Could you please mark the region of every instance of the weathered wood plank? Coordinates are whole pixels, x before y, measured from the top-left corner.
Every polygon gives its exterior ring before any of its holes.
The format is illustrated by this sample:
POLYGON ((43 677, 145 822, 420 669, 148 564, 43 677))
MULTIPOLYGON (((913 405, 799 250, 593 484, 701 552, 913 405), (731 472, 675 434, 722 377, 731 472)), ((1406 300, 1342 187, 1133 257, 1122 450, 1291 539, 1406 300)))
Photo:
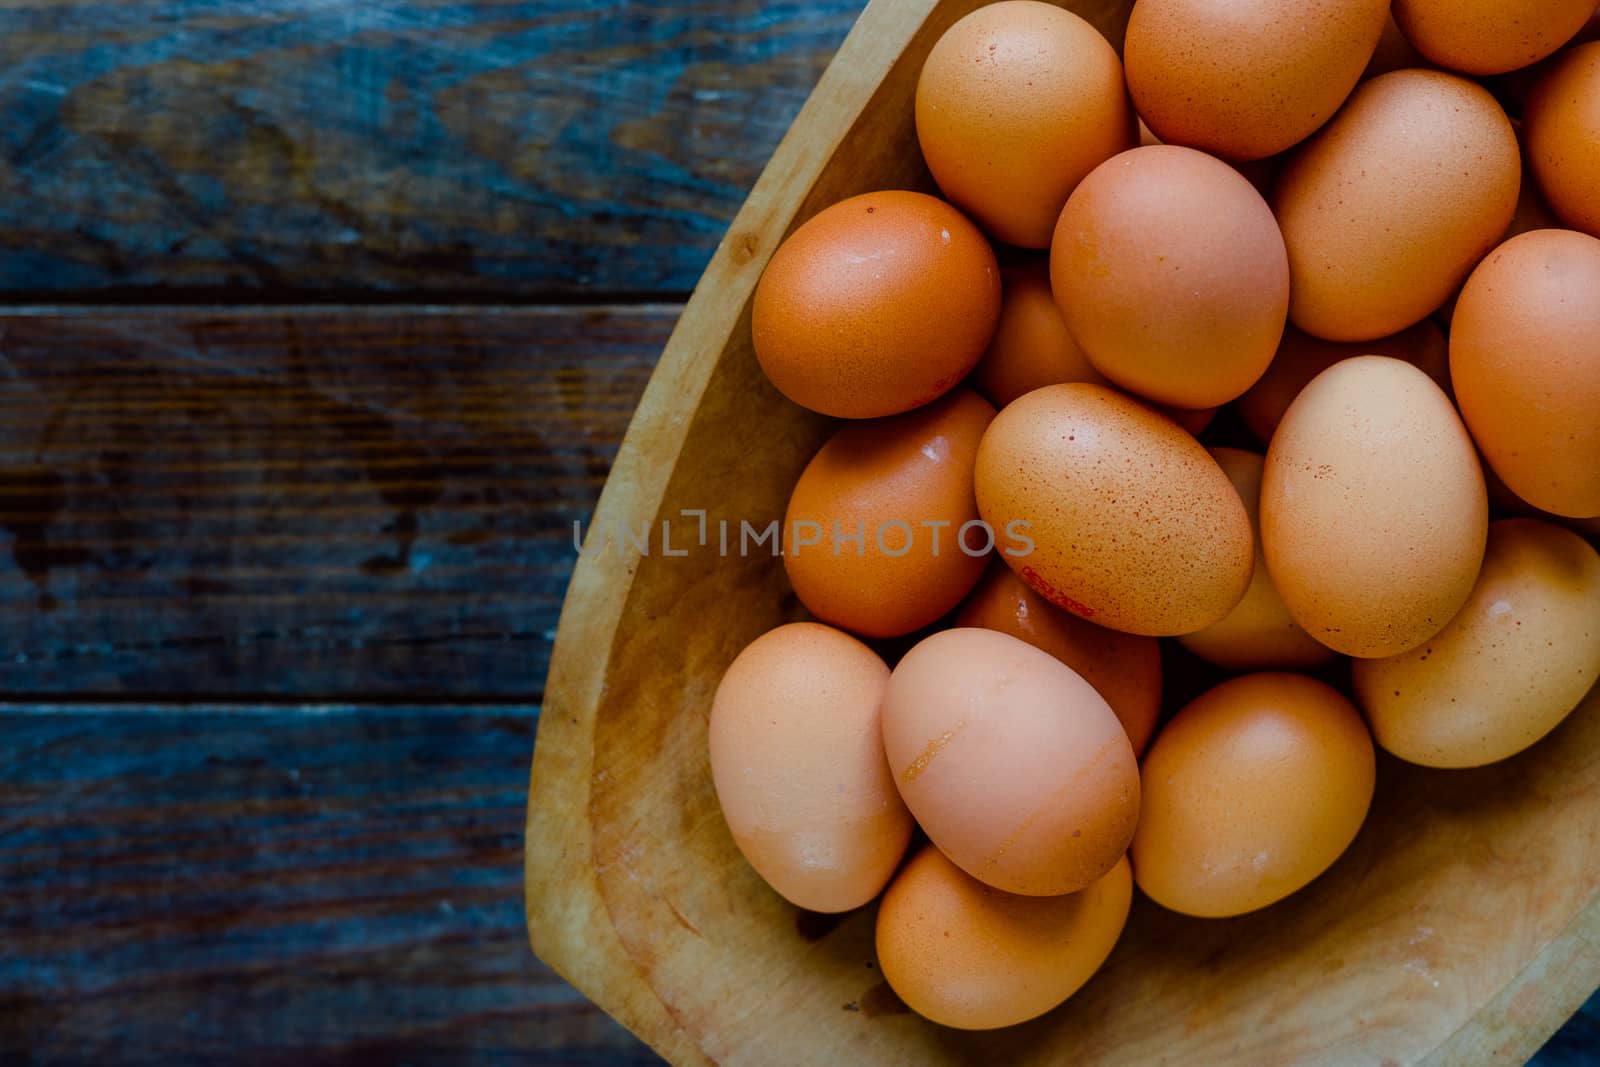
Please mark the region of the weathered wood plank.
POLYGON ((552 633, 572 561, 572 522, 587 517, 677 308, 657 305, 628 308, 120 310, 12 312, 0 319, 0 692, 44 694, 206 694, 241 698, 359 696, 537 699, 543 683, 552 633))
POLYGON ((374 289, 501 294, 687 291, 857 12, 860 0, 714 0, 394 0, 380 4, 330 4, 322 0, 3 0, 0 4, 0 291, 39 293, 147 289, 343 292, 374 289))
POLYGON ((537 961, 527 945, 521 894, 521 835, 536 708, 32 708, 0 706, 0 937, 0 1062, 166 1064, 200 1062, 655 1063, 649 1052, 537 961))

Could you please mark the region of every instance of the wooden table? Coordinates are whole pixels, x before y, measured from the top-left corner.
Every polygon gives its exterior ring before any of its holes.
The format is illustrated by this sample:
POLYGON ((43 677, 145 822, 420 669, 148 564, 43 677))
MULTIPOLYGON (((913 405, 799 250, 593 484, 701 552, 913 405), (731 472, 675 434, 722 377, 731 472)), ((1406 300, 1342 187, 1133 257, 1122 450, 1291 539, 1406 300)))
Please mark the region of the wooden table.
MULTIPOLYGON (((857 11, 852 0, 811 3, 548 0, 5 0, 0 7, 0 627, 0 1062, 441 1062, 652 1063, 655 1057, 531 957, 522 926, 520 857, 527 770, 557 610, 573 557, 572 522, 586 518, 660 346, 724 227, 857 11)), ((1577 1063, 1600 1043, 1593 1015, 1578 1018, 1545 1050, 1544 1063, 1577 1063)))

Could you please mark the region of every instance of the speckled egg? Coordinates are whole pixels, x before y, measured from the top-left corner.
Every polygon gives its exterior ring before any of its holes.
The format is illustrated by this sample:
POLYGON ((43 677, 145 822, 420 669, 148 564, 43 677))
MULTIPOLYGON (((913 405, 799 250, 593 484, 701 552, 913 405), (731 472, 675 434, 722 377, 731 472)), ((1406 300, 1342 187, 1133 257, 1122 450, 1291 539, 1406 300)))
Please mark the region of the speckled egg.
POLYGON ((902 635, 930 623, 958 605, 983 574, 991 544, 981 532, 973 487, 976 450, 995 409, 970 390, 960 389, 926 407, 891 418, 848 424, 835 433, 805 468, 791 496, 784 523, 784 564, 797 597, 819 619, 867 637, 902 635))
POLYGON ((1074 13, 1034 0, 1006 0, 981 7, 950 26, 927 56, 916 90, 915 121, 922 153, 942 192, 998 240, 1025 247, 1045 248, 1063 203, 1082 178, 1099 163, 1137 142, 1118 53, 1098 30, 1074 13))
POLYGON ((1060 215, 1050 253, 1053 291, 1069 330, 1096 369, 1112 382, 1154 402, 1186 408, 1207 408, 1229 401, 1254 384, 1269 363, 1281 337, 1290 296, 1288 262, 1280 232, 1269 207, 1253 186, 1235 170, 1204 152, 1158 144, 1126 151, 1096 168, 1072 194, 1060 215))
POLYGON ((1002 304, 998 326, 987 352, 975 370, 970 383, 998 407, 1004 407, 1019 396, 1046 385, 1074 381, 1107 382, 1095 369, 1069 332, 1052 295, 1047 260, 1031 259, 1007 266, 1002 272, 1002 304))
POLYGON ((1462 416, 1488 463, 1518 497, 1543 510, 1575 519, 1600 515, 1600 240, 1576 231, 1547 229, 1519 235, 1499 247, 1473 272, 1457 303, 1450 335, 1450 364, 1462 416))
POLYGON ((1576 533, 1536 519, 1507 519, 1490 524, 1484 566, 1468 602, 1445 629, 1417 648, 1390 659, 1356 661, 1353 670, 1354 689, 1380 746, 1402 759, 1432 767, 1475 767, 1510 757, 1544 737, 1571 712, 1600 677, 1600 555, 1576 533))
POLYGON ((1152 900, 1172 910, 1201 917, 1230 917, 1265 907, 1304 887, 1331 866, 1353 841, 1370 807, 1375 785, 1375 757, 1371 739, 1357 709, 1338 692, 1319 682, 1296 674, 1268 673, 1240 676, 1211 689, 1183 708, 1158 736, 1142 767, 1146 804, 1130 855, 1137 884, 1152 900))
POLYGON ((1415 647, 1441 630, 1467 600, 1481 564, 1488 521, 1486 487, 1473 445, 1448 398, 1431 379, 1409 363, 1382 356, 1362 356, 1340 362, 1316 377, 1293 402, 1271 440, 1263 473, 1260 520, 1263 555, 1274 584, 1296 622, 1313 637, 1337 651, 1357 657, 1386 657, 1415 647))
POLYGON ((896 414, 930 402, 960 382, 981 357, 994 331, 1000 304, 1000 279, 994 254, 983 234, 959 211, 935 197, 908 191, 881 191, 853 197, 820 211, 794 231, 774 253, 757 286, 753 300, 752 337, 757 360, 783 395, 807 408, 837 417, 868 418, 896 414))
POLYGON ((1292 279, 1289 319, 1307 333, 1335 341, 1362 341, 1398 333, 1439 308, 1510 225, 1517 204, 1521 173, 1518 144, 1509 120, 1489 92, 1461 77, 1434 71, 1402 69, 1360 84, 1336 118, 1293 154, 1274 189, 1273 204, 1286 243, 1292 279))
POLYGON ((1089 682, 1107 702, 1123 726, 1136 755, 1142 754, 1153 734, 1160 708, 1162 679, 1159 642, 1153 638, 1125 633, 1097 626, 1053 606, 1007 567, 996 562, 964 603, 956 619, 957 626, 985 628, 1009 634, 1055 656, 1089 682))
POLYGON ((1114 629, 1154 636, 1192 632, 1222 619, 1241 600, 1250 581, 1253 554, 1250 521, 1239 496, 1217 463, 1191 435, 1144 404, 1100 385, 1073 383, 1040 388, 1012 403, 993 421, 979 448, 974 485, 981 515, 996 529, 1021 523, 1032 545, 1007 546, 1000 557, 1047 600, 1078 616, 1114 629))
POLYGON ((838 912, 862 906, 879 893, 899 863, 911 835, 912 821, 892 781, 882 742, 879 708, 891 672, 881 659, 861 642, 833 628, 813 623, 794 623, 774 629, 748 645, 731 663, 714 696, 708 725, 710 762, 716 793, 735 843, 757 873, 790 902, 813 911, 838 912))
POLYGON ((1269 441, 1284 413, 1303 388, 1320 373, 1341 360, 1367 354, 1384 355, 1403 360, 1420 368, 1444 390, 1450 390, 1448 345, 1443 331, 1430 317, 1395 335, 1370 341, 1345 343, 1320 340, 1292 326, 1286 329, 1277 352, 1264 375, 1234 404, 1243 422, 1264 446, 1269 441))
POLYGON ((972 879, 931 846, 911 859, 889 887, 879 908, 875 932, 878 965, 893 990, 912 1010, 938 1024, 966 1030, 985 1030, 1018 1024, 1053 1009, 1082 987, 1105 961, 1121 934, 1131 906, 1132 882, 1128 861, 1121 859, 1102 878, 1078 893, 1045 898, 1008 895, 972 879))
POLYGON ((1600 238, 1600 40, 1567 51, 1532 88, 1523 111, 1524 136, 1531 165, 1547 204, 1564 223, 1600 238))
POLYGON ((1010 635, 984 629, 958 628, 936 633, 915 645, 894 668, 881 707, 884 746, 895 783, 919 825, 950 860, 974 878, 1007 892, 1040 897, 1076 892, 1102 877, 1127 850, 1139 813, 1138 766, 1130 742, 1114 712, 1088 682, 1056 658, 1010 635))
POLYGON ((1254 567, 1250 584, 1242 600, 1225 618, 1200 631, 1178 637, 1178 641, 1191 652, 1228 670, 1311 669, 1333 660, 1334 653, 1306 633, 1292 618, 1273 584, 1262 557, 1259 539, 1259 498, 1264 461, 1261 455, 1233 448, 1219 447, 1208 450, 1236 488, 1257 534, 1254 567))
POLYGON ((1393 13, 1397 24, 1424 57, 1440 66, 1471 75, 1497 74, 1527 66, 1551 54, 1576 35, 1596 9, 1595 0, 1393 0, 1393 13))
POLYGON ((1305 139, 1333 115, 1357 82, 1374 51, 1389 12, 1385 0, 1138 0, 1130 14, 1124 48, 1129 88, 1140 116, 1164 142, 1199 148, 1228 159, 1247 160, 1273 155, 1305 139))

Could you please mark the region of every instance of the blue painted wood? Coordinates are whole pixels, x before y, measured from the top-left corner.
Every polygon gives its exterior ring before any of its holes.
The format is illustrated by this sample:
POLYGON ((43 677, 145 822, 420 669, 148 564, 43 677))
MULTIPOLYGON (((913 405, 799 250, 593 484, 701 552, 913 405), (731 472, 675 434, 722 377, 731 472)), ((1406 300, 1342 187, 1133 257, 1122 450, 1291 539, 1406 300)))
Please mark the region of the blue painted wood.
POLYGON ((244 699, 539 699, 561 600, 574 556, 572 522, 586 519, 678 307, 646 305, 623 308, 341 308, 13 311, 0 318, 0 694, 202 696, 244 699))
POLYGON ((15 0, 0 6, 0 290, 41 293, 146 290, 330 293, 383 290, 532 295, 687 291, 860 7, 860 0, 489 0, 353 2, 310 0, 15 0))
POLYGON ((150 1064, 249 1062, 648 1064, 657 1058, 532 957, 523 925, 521 840, 536 709, 531 707, 43 708, 0 708, 0 1062, 150 1064))

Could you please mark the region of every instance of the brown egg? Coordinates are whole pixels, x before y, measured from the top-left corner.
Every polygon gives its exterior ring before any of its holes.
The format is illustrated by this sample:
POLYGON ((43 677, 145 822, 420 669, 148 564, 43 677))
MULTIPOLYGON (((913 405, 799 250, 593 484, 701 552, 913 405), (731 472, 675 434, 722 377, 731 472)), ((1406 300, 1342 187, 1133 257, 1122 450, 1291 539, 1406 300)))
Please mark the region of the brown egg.
POLYGON ((1142 767, 1145 807, 1130 856, 1138 886, 1159 905, 1200 918, 1238 915, 1271 905, 1305 886, 1330 867, 1353 841, 1367 814, 1376 782, 1373 744, 1357 710, 1333 688, 1296 674, 1266 673, 1241 676, 1211 689, 1186 706, 1159 734, 1142 767))
POLYGON ((1213 421, 1218 409, 1214 407, 1195 409, 1181 408, 1162 405, 1152 405, 1158 410, 1192 435, 1197 436, 1205 430, 1213 421))
POLYGON ((752 866, 777 892, 799 907, 822 912, 845 911, 867 903, 879 893, 898 865, 913 830, 911 817, 897 793, 884 754, 878 709, 889 679, 889 669, 873 651, 847 634, 813 622, 781 626, 752 642, 731 663, 716 692, 709 719, 710 764, 717 796, 737 846, 752 866))
POLYGON ((933 197, 908 191, 883 191, 855 196, 821 211, 794 231, 774 254, 758 284, 753 301, 752 337, 756 356, 770 379, 785 396, 807 408, 837 417, 864 418, 892 415, 930 402, 960 381, 980 358, 993 333, 1000 305, 999 271, 992 249, 979 230, 953 207, 933 197))
POLYGON ((1263 373, 1281 337, 1289 298, 1289 275, 1282 237, 1266 201, 1236 170, 1202 152, 1169 146, 1149 146, 1122 153, 1096 168, 1074 191, 1061 214, 1050 253, 1053 290, 1068 327, 1096 369, 1113 382, 1155 402, 1188 408, 1212 407, 1237 397, 1263 373))
POLYGON ((1338 110, 1372 56, 1388 13, 1386 0, 1137 0, 1129 18, 1124 49, 1128 84, 1139 114, 1163 141, 1199 148, 1229 159, 1255 159, 1278 153, 1309 136, 1338 110))
POLYGON ((1362 356, 1340 362, 1311 381, 1286 412, 1267 451, 1261 492, 1260 525, 1264 557, 1274 584, 1296 622, 1321 643, 1353 657, 1385 657, 1413 648, 1437 633, 1465 603, 1482 561, 1487 523, 1487 493, 1472 443, 1446 395, 1412 364, 1382 356, 1362 356))
POLYGON ((1425 319, 1400 333, 1371 341, 1347 343, 1325 341, 1305 333, 1292 326, 1286 329, 1275 358, 1261 378, 1236 403, 1236 408, 1247 427, 1263 445, 1269 442, 1283 414, 1302 389, 1321 372, 1341 360, 1367 354, 1385 355, 1414 364, 1448 392, 1450 388, 1448 345, 1442 330, 1430 319, 1425 319))
POLYGON ((1531 165, 1548 206, 1569 226, 1600 238, 1600 40, 1566 52, 1532 89, 1523 112, 1524 134, 1531 165))
POLYGON ((1289 317, 1303 331, 1329 340, 1362 341, 1394 334, 1419 321, 1444 302, 1511 223, 1518 196, 1521 169, 1515 134, 1500 107, 1484 89, 1450 73, 1403 69, 1360 84, 1336 118, 1291 157, 1275 188, 1274 205, 1288 251, 1292 281, 1289 317))
POLYGON ((1010 895, 973 880, 930 845, 909 861, 887 890, 877 916, 876 951, 880 969, 896 994, 914 1011, 937 1024, 968 1030, 985 1030, 1017 1024, 1050 1011, 1080 989, 1107 959, 1122 931, 1131 906, 1132 880, 1127 859, 1120 859, 1106 875, 1079 893, 1045 898, 1010 895))
POLYGON ((1537 230, 1511 239, 1490 254, 1468 279, 1457 305, 1450 336, 1450 364, 1462 416, 1489 464, 1517 496, 1543 510, 1575 519, 1600 515, 1600 239, 1570 230, 1537 230))
POLYGON ((1243 599, 1225 618, 1202 630, 1177 637, 1182 646, 1202 658, 1230 670, 1291 669, 1312 669, 1333 660, 1335 653, 1309 636, 1293 619, 1276 590, 1262 558, 1259 537, 1259 499, 1264 461, 1261 455, 1233 448, 1217 447, 1208 450, 1231 481, 1242 500, 1256 535, 1254 565, 1251 581, 1243 599))
POLYGON ((882 637, 907 633, 928 624, 954 608, 979 580, 986 565, 989 543, 977 531, 980 520, 974 501, 973 476, 976 450, 995 409, 972 391, 961 389, 924 408, 887 419, 846 425, 835 433, 805 468, 791 496, 784 524, 784 563, 796 595, 817 618, 865 636, 882 637))
POLYGON ((1432 767, 1473 767, 1499 761, 1524 750, 1554 729, 1578 704, 1600 676, 1600 555, 1574 532, 1535 519, 1507 519, 1490 524, 1483 570, 1466 605, 1440 633, 1418 648, 1390 659, 1357 661, 1352 672, 1355 691, 1380 746, 1402 759, 1432 767))
POLYGON ((956 22, 937 42, 925 62, 916 91, 915 122, 924 157, 942 192, 998 240, 1025 247, 1046 248, 1061 207, 1075 186, 1099 163, 1136 143, 1134 119, 1126 97, 1121 62, 1111 44, 1089 22, 1059 7, 1031 0, 1008 0, 979 8, 956 22))
POLYGON ((1252 544, 1249 517, 1226 475, 1190 434, 1141 403, 1107 388, 1085 383, 1070 383, 1037 390, 1012 403, 995 419, 980 445, 975 480, 979 511, 995 529, 1021 531, 1033 544, 1007 544, 1000 556, 1029 584, 1057 606, 1106 627, 1155 637, 1195 631, 1222 619, 1242 599, 1252 572, 1252 544))
POLYGON ((1372 57, 1362 75, 1361 81, 1400 69, 1429 66, 1428 62, 1404 35, 1390 12, 1372 57))
POLYGON ((1067 329, 1052 295, 1047 260, 1029 260, 1009 266, 1002 271, 1002 304, 999 323, 986 354, 973 373, 972 384, 999 408, 1037 387, 1071 381, 1105 382, 1104 378, 1094 369, 1067 329))
POLYGON ((1103 876, 1127 850, 1139 813, 1138 767, 1130 742, 1115 714, 1088 682, 1056 658, 1010 635, 983 629, 962 628, 938 632, 915 645, 894 668, 881 708, 884 745, 893 777, 908 808, 936 846, 959 867, 982 882, 1008 892, 1041 897, 1076 892, 1103 876))
POLYGON ((1105 699, 1122 724, 1136 756, 1143 753, 1155 728, 1161 700, 1161 656, 1157 639, 1111 630, 1089 623, 1050 604, 1007 567, 994 563, 960 610, 955 623, 961 627, 979 627, 1012 635, 1052 655, 1082 676, 1105 699))
POLYGON ((1596 8, 1593 0, 1437 0, 1393 0, 1394 18, 1411 43, 1428 59, 1441 66, 1472 75, 1497 74, 1525 67, 1555 52, 1582 28, 1596 8))

